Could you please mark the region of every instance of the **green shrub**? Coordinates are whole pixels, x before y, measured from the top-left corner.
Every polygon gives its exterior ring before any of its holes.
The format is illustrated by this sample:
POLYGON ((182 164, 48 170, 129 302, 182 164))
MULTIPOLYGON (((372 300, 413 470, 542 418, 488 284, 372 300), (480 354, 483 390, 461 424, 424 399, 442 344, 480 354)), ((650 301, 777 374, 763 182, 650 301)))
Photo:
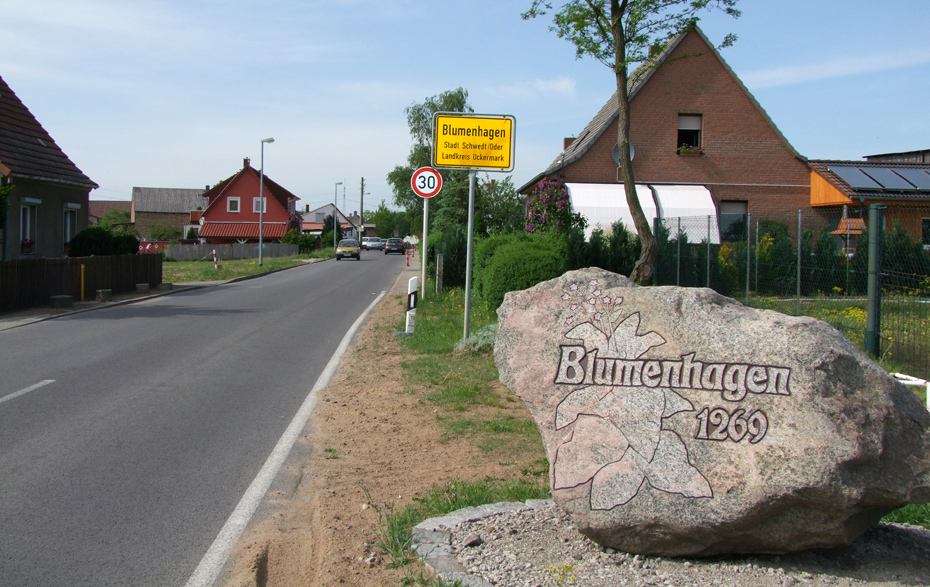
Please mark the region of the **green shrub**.
POLYGON ((68 253, 69 257, 78 257, 112 255, 114 248, 114 238, 111 232, 103 227, 95 226, 90 226, 73 237, 69 243, 68 253))
POLYGON ((139 240, 131 234, 125 233, 115 234, 113 238, 113 254, 117 255, 136 254, 139 249, 139 240))
POLYGON ((180 239, 182 235, 181 227, 164 223, 160 223, 152 225, 149 231, 149 236, 151 240, 158 241, 172 241, 180 239))
POLYGON ((560 276, 567 268, 565 260, 566 252, 565 242, 560 238, 546 235, 532 235, 528 240, 517 240, 501 245, 487 264, 486 273, 482 279, 483 287, 482 296, 492 308, 499 307, 507 292, 525 289, 546 280, 560 276))
POLYGON ((465 229, 460 226, 448 226, 445 231, 432 235, 428 238, 429 252, 428 260, 433 261, 437 252, 443 255, 443 288, 461 287, 465 286, 465 273, 467 250, 467 237, 465 229))
POLYGON ((519 232, 500 235, 493 235, 476 242, 474 246, 473 267, 473 286, 475 290, 481 292, 484 288, 484 280, 487 274, 487 267, 496 252, 501 246, 518 241, 524 241, 530 238, 526 232, 519 232))

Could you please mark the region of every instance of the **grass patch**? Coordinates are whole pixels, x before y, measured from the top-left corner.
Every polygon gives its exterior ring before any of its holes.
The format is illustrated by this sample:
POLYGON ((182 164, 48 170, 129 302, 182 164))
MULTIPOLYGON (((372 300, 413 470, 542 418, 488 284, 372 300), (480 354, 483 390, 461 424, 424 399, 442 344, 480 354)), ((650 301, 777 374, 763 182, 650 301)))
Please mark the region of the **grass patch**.
POLYGON ((882 518, 883 521, 893 523, 903 523, 915 525, 930 529, 930 504, 910 504, 888 514, 882 518))
MULTIPOLYGON (((530 419, 509 413, 520 404, 512 394, 498 383, 498 374, 491 351, 492 345, 478 345, 484 350, 476 351, 469 347, 457 351, 464 334, 464 293, 458 289, 430 296, 418 305, 415 335, 402 338, 402 343, 417 354, 401 364, 413 389, 421 389, 421 400, 437 407, 440 413, 439 422, 447 434, 445 440, 456 437, 466 437, 484 453, 498 453, 501 461, 517 461, 521 463, 543 453, 541 438, 534 422, 530 419)), ((470 327, 471 333, 486 332, 490 335, 497 316, 485 303, 473 304, 470 327)))
POLYGON ((378 514, 378 523, 376 545, 392 559, 391 566, 405 566, 416 558, 410 550, 413 527, 426 519, 444 515, 462 508, 498 502, 521 502, 530 499, 545 499, 550 497, 547 483, 542 483, 537 479, 505 480, 493 478, 488 478, 478 482, 454 481, 430 488, 422 498, 414 498, 414 503, 398 511, 394 510, 393 504, 372 504, 378 514))
POLYGON ((263 264, 259 267, 257 259, 246 259, 220 260, 218 269, 214 269, 213 260, 193 261, 170 261, 166 260, 163 264, 163 281, 167 283, 178 283, 204 281, 225 280, 248 276, 302 264, 309 258, 306 254, 302 256, 263 258, 263 264))
MULTIPOLYGON (((930 305, 912 297, 894 295, 886 292, 882 298, 881 311, 881 354, 875 361, 889 372, 900 372, 920 378, 930 378, 930 305)), ((800 305, 800 313, 829 323, 864 352, 867 317, 865 298, 844 298, 823 296, 815 298, 805 298, 800 305)), ((750 306, 773 310, 790 315, 795 315, 797 308, 796 300, 758 297, 750 299, 750 306)))

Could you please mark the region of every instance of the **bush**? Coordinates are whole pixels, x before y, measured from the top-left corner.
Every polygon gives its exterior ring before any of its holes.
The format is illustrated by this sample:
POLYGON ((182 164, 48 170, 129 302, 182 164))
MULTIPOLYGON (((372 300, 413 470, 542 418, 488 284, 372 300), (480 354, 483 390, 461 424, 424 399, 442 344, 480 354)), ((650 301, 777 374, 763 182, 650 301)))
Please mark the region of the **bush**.
POLYGON ((136 254, 139 249, 139 240, 131 234, 124 233, 114 235, 113 240, 113 254, 117 255, 132 254, 136 254))
POLYGON ((467 251, 467 239, 466 230, 460 226, 451 225, 443 232, 432 235, 428 238, 429 250, 429 261, 434 260, 436 252, 443 254, 443 288, 463 287, 465 283, 465 271, 467 251))
POLYGON ((103 227, 95 226, 91 226, 80 232, 69 241, 68 257, 76 257, 112 255, 114 248, 114 238, 111 232, 103 227))
POLYGON ((182 232, 180 227, 173 225, 163 223, 159 224, 154 224, 149 231, 149 236, 151 240, 158 241, 174 241, 180 239, 182 236, 182 232))
POLYGON ((500 235, 496 235, 485 238, 475 243, 474 247, 473 268, 473 286, 476 291, 483 291, 484 287, 484 281, 487 274, 487 269, 488 265, 498 249, 502 246, 519 241, 525 241, 530 238, 527 233, 522 232, 500 235))
POLYGON ((514 240, 498 247, 496 252, 487 264, 486 272, 482 279, 483 286, 482 297, 491 307, 498 308, 507 292, 525 289, 542 282, 562 275, 567 269, 565 260, 566 248, 563 239, 546 235, 533 235, 527 240, 514 240))

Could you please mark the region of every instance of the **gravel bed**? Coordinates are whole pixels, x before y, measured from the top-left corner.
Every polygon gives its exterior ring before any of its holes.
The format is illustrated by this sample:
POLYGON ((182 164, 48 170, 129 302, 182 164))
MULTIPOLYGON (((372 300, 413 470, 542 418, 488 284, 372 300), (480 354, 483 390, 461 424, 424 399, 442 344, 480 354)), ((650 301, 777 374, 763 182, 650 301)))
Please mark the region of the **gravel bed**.
POLYGON ((798 585, 828 585, 840 587, 867 585, 930 585, 930 531, 920 527, 882 523, 865 534, 850 547, 779 556, 767 555, 700 558, 669 558, 632 555, 603 548, 579 534, 567 516, 554 505, 541 508, 500 514, 458 524, 451 532, 451 553, 476 581, 468 584, 487 584, 511 587, 539 587, 576 585, 585 587, 664 586, 790 587, 798 585))

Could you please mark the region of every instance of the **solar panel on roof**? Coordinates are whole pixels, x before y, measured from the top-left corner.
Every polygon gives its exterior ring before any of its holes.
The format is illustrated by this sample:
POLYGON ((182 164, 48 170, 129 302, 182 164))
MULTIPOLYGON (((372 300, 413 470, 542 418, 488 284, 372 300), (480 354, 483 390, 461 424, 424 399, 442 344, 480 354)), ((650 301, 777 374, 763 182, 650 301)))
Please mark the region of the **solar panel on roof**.
POLYGON ((878 190, 883 187, 877 183, 859 169, 855 167, 836 166, 832 166, 827 168, 854 189, 872 189, 878 190))
POLYGON ((909 182, 914 185, 920 190, 930 190, 930 174, 923 170, 918 168, 902 168, 896 167, 891 169, 896 173, 904 178, 909 182))
POLYGON ((887 167, 868 167, 858 168, 887 190, 914 190, 915 187, 893 171, 887 167))

